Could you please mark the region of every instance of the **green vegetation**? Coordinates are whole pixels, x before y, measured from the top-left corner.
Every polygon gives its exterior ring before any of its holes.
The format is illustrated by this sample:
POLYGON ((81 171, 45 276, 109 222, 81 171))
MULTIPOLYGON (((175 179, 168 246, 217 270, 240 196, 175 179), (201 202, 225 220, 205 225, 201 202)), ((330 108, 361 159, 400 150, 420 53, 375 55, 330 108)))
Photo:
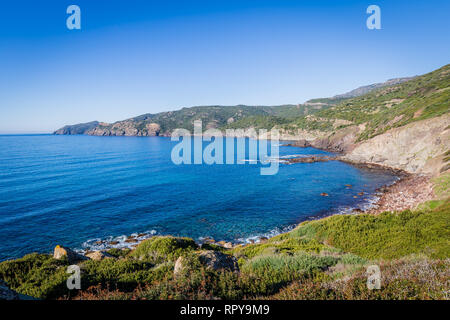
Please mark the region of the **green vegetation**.
POLYGON ((450 90, 450 64, 427 74, 409 80, 393 81, 361 87, 347 94, 330 98, 324 98, 309 100, 306 104, 271 106, 248 106, 244 105, 230 106, 201 106, 154 114, 146 114, 113 124, 99 124, 95 122, 64 127, 56 132, 60 134, 79 134, 84 133, 96 126, 121 135, 125 127, 134 127, 138 131, 137 135, 144 135, 148 133, 147 124, 156 123, 160 126, 159 135, 170 134, 175 128, 184 128, 192 132, 194 120, 202 120, 204 128, 217 128, 223 130, 229 128, 250 128, 270 130, 274 127, 281 128, 292 134, 299 129, 316 130, 330 133, 346 126, 364 124, 365 128, 359 135, 358 141, 366 140, 383 133, 392 128, 400 127, 416 121, 437 117, 449 112, 450 90), (347 124, 334 127, 336 120, 345 120, 347 124), (113 125, 119 126, 117 132, 113 129, 113 125), (121 123, 127 124, 121 128, 121 123))
POLYGON ((19 259, 0 263, 0 278, 5 280, 12 288, 20 293, 43 299, 67 298, 78 299, 249 299, 257 298, 288 299, 443 299, 445 292, 449 290, 447 281, 450 271, 450 200, 437 200, 425 203, 417 210, 394 213, 347 215, 340 215, 303 223, 291 232, 274 237, 261 243, 227 249, 209 244, 200 249, 191 238, 154 237, 144 241, 134 250, 111 249, 108 253, 115 257, 99 261, 89 260, 80 262, 82 285, 82 290, 69 291, 66 287, 68 261, 56 260, 45 254, 31 254, 19 259), (217 250, 236 258, 240 268, 239 272, 212 269, 203 264, 198 254, 202 250, 217 250), (369 264, 380 264, 383 276, 382 290, 368 290, 366 286, 367 276, 364 271, 369 264), (174 272, 175 262, 180 255, 184 257, 184 267, 175 277, 174 272))
MULTIPOLYGON (((450 64, 443 67, 430 73, 417 77, 412 80, 399 84, 393 86, 385 87, 372 91, 367 94, 354 98, 345 100, 336 106, 316 113, 315 117, 320 118, 322 122, 326 122, 326 119, 341 119, 349 121, 356 125, 365 124, 366 128, 360 135, 359 140, 363 140, 368 139, 385 132, 392 128, 403 126, 412 122, 439 116, 449 112, 450 91, 448 90, 450 85, 450 64)), ((307 123, 297 122, 300 126, 308 128, 307 123)))
POLYGON ((433 189, 436 195, 441 199, 445 199, 449 197, 450 197, 450 172, 447 172, 442 174, 434 179, 433 178, 434 187, 433 189))
POLYGON ((158 236, 146 240, 140 243, 134 251, 130 253, 130 257, 136 258, 140 260, 150 261, 155 264, 164 262, 165 261, 173 261, 177 259, 183 252, 191 251, 198 248, 198 247, 194 240, 187 238, 177 238, 169 236, 162 237, 158 236))
POLYGON ((49 299, 56 298, 67 293, 66 282, 69 275, 65 273, 68 263, 64 260, 55 260, 50 255, 33 253, 27 255, 20 259, 0 263, 0 278, 7 282, 13 288, 19 293, 31 296, 36 298, 49 299))
POLYGON ((438 258, 442 259, 450 257, 450 201, 447 201, 436 207, 432 205, 426 210, 411 211, 407 210, 400 213, 383 213, 377 216, 368 214, 352 215, 337 215, 325 219, 303 223, 289 234, 290 237, 312 239, 326 243, 332 246, 368 259, 394 259, 416 253, 420 253, 432 258, 438 258))

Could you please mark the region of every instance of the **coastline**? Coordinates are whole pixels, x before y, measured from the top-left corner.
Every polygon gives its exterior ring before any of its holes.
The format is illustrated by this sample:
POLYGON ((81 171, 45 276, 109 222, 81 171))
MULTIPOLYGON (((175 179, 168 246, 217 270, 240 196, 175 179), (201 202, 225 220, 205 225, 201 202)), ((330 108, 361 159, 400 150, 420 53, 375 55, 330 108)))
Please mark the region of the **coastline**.
MULTIPOLYGON (((410 173, 403 170, 377 164, 361 162, 350 161, 344 158, 342 152, 341 154, 322 148, 313 147, 322 151, 333 152, 334 156, 326 156, 324 161, 321 157, 313 156, 298 158, 292 158, 289 164, 296 164, 304 162, 331 161, 339 161, 344 162, 356 167, 374 171, 382 171, 390 173, 397 178, 393 183, 381 186, 375 192, 365 199, 363 204, 359 204, 356 206, 345 206, 338 207, 326 212, 307 217, 300 222, 288 226, 275 228, 262 233, 246 236, 248 237, 225 241, 220 239, 214 239, 208 236, 202 237, 194 240, 198 245, 211 244, 219 246, 227 249, 264 242, 273 237, 290 232, 306 221, 311 221, 323 219, 334 215, 363 214, 376 214, 386 211, 397 211, 414 208, 420 203, 424 202, 431 199, 433 195, 430 179, 426 176, 410 173), (295 161, 299 159, 303 161, 295 161)), ((154 236, 170 236, 170 234, 160 234, 155 230, 149 230, 140 233, 136 232, 129 235, 111 236, 102 239, 100 238, 88 239, 82 243, 80 247, 73 247, 75 251, 84 255, 97 251, 103 251, 111 249, 133 249, 137 247, 139 243, 154 236)), ((300 147, 297 145, 288 145, 288 146, 300 147)))
MULTIPOLYGON (((309 217, 299 223, 281 228, 276 228, 260 234, 253 235, 233 241, 216 240, 208 236, 202 237, 195 240, 200 246, 204 244, 215 245, 228 249, 264 242, 273 237, 290 232, 306 221, 311 221, 323 219, 334 215, 357 214, 378 214, 385 211, 398 211, 415 208, 419 204, 432 199, 433 193, 430 181, 430 177, 423 175, 411 173, 399 169, 372 163, 351 161, 341 158, 342 154, 335 154, 337 156, 327 158, 325 161, 339 161, 344 162, 356 167, 374 171, 380 171, 389 172, 398 179, 392 183, 384 185, 376 189, 375 195, 366 200, 362 210, 360 207, 348 207, 344 209, 336 208, 332 211, 327 213, 309 217)), ((116 237, 109 237, 107 239, 92 239, 88 240, 83 243, 83 248, 77 250, 79 253, 88 254, 94 251, 108 250, 113 248, 122 249, 129 249, 133 250, 141 242, 154 236, 172 236, 169 234, 158 234, 155 230, 152 230, 141 233, 134 233, 128 236, 124 235, 116 237)), ((303 161, 293 161, 289 164, 295 164, 305 162, 303 161)), ((323 151, 333 152, 329 150, 316 148, 323 151)), ((319 159, 314 159, 314 161, 323 161, 319 159)), ((287 145, 292 146, 299 147, 294 145, 287 145)))

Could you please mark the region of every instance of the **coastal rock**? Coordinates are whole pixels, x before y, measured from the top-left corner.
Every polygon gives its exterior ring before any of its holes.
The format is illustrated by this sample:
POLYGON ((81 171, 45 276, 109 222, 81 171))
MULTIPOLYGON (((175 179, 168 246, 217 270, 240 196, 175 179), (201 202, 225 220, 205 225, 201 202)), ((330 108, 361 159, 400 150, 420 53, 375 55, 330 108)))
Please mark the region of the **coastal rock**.
POLYGON ((372 163, 403 170, 412 173, 423 173, 433 175, 438 174, 441 170, 444 164, 445 152, 450 149, 450 115, 447 114, 442 116, 411 123, 401 127, 388 130, 384 133, 370 139, 359 144, 352 150, 342 157, 343 160, 347 160, 355 162, 361 162, 372 163))
POLYGON ((299 147, 306 148, 304 147, 309 147, 311 146, 310 141, 309 141, 305 139, 301 139, 292 144, 289 144, 289 146, 299 147))
POLYGON ((260 237, 260 243, 264 243, 268 241, 268 238, 266 237, 260 237))
POLYGON ((19 298, 19 297, 18 293, 13 290, 10 289, 6 283, 2 280, 0 280, 0 300, 18 300, 19 298))
POLYGON ((106 252, 102 251, 93 251, 95 252, 91 252, 84 255, 92 260, 98 261, 102 260, 106 258, 114 258, 114 257, 106 252))
POLYGON ((328 193, 322 192, 324 193, 319 194, 322 196, 327 197, 329 196, 328 193))
POLYGON ((67 257, 69 263, 73 263, 87 259, 86 257, 74 251, 69 248, 58 245, 57 245, 54 250, 53 258, 56 259, 62 259, 65 257, 67 257))
POLYGON ((184 269, 186 265, 186 259, 182 256, 181 256, 176 260, 174 268, 174 275, 175 277, 180 275, 184 269))
POLYGON ((401 211, 407 209, 414 209, 421 203, 425 202, 434 198, 433 185, 428 176, 424 175, 409 175, 404 177, 393 185, 377 189, 377 192, 383 193, 377 202, 375 207, 368 212, 377 214, 386 211, 401 211))
POLYGON ((236 257, 231 256, 220 252, 210 250, 200 252, 199 257, 201 262, 208 267, 214 270, 226 270, 234 272, 239 272, 239 268, 236 257))
POLYGON ((225 248, 229 249, 233 248, 233 244, 231 242, 227 242, 222 246, 225 248))

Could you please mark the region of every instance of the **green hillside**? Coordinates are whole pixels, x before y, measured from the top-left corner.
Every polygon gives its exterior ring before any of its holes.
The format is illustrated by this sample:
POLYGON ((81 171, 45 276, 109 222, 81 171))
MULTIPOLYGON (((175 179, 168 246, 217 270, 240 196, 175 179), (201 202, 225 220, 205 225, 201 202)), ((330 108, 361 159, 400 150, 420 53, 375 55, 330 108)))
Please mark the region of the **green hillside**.
POLYGON ((365 129, 361 134, 358 140, 365 140, 385 132, 392 128, 403 126, 409 123, 442 115, 450 111, 450 64, 427 74, 417 77, 412 80, 399 84, 375 90, 362 96, 345 100, 333 107, 319 111, 311 118, 300 117, 290 123, 288 127, 301 127, 306 129, 317 128, 323 130, 333 130, 332 124, 334 119, 339 119, 351 121, 345 126, 365 124, 365 129))

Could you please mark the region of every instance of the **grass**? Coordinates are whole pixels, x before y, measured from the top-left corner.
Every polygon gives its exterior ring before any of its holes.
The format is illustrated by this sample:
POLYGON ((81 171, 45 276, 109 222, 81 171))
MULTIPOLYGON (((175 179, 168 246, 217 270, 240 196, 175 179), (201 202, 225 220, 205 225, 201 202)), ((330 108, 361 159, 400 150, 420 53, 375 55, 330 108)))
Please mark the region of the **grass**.
POLYGON ((433 189, 438 198, 443 199, 449 198, 450 196, 450 172, 448 172, 442 174, 434 179, 433 180, 433 189))
POLYGON ((450 201, 448 200, 439 205, 423 210, 411 211, 407 210, 400 213, 383 213, 377 216, 367 214, 353 215, 337 215, 321 220, 304 223, 290 233, 290 237, 313 239, 323 242, 347 252, 353 253, 367 259, 393 259, 421 252, 431 258, 446 258, 450 256, 450 201))
POLYGON ((159 236, 143 241, 135 250, 108 250, 113 257, 99 261, 88 260, 80 263, 82 289, 68 292, 65 282, 69 274, 64 273, 69 263, 64 260, 55 260, 49 255, 33 253, 20 259, 0 263, 0 278, 6 281, 10 287, 20 293, 43 299, 252 299, 260 298, 277 299, 443 299, 449 288, 448 278, 450 271, 450 208, 449 200, 438 200, 425 203, 418 210, 376 215, 338 215, 319 220, 303 223, 291 232, 274 237, 265 242, 229 249, 219 248, 222 253, 236 256, 241 272, 232 272, 207 268, 198 257, 201 250, 220 250, 212 244, 201 248, 191 239, 159 236), (371 264, 380 265, 383 277, 382 289, 374 291, 367 290, 365 269, 371 264), (174 276, 175 261, 180 256, 184 256, 185 266, 179 275, 174 276))
POLYGON ((175 261, 179 256, 188 251, 194 250, 198 248, 198 246, 193 239, 187 238, 177 238, 169 236, 155 236, 140 243, 135 250, 132 251, 129 256, 136 259, 150 261, 154 263, 160 263, 166 261, 175 261))
POLYGON ((272 299, 295 300, 316 299, 339 300, 378 300, 382 299, 387 300, 413 300, 448 299, 448 280, 450 276, 449 269, 450 260, 437 260, 433 261, 421 259, 403 259, 390 262, 380 263, 382 287, 378 290, 369 290, 366 285, 367 279, 366 269, 361 269, 356 272, 346 281, 339 279, 333 280, 315 281, 311 279, 306 279, 296 282, 282 289, 279 293, 265 298, 272 299))

